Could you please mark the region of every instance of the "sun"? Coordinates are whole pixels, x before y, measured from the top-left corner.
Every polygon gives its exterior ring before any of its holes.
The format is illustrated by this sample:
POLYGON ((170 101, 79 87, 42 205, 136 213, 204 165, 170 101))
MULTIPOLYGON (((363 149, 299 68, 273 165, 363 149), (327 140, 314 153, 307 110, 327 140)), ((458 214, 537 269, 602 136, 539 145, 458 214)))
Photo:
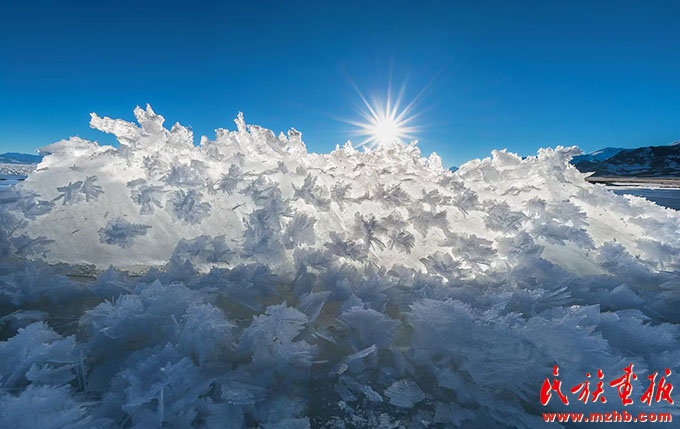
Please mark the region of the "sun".
POLYGON ((392 90, 388 87, 387 96, 382 99, 376 97, 370 102, 355 85, 356 89, 364 105, 358 110, 362 120, 356 121, 345 121, 357 127, 354 134, 363 138, 359 145, 369 149, 393 147, 396 143, 403 143, 408 140, 414 140, 419 128, 414 124, 414 120, 418 115, 412 112, 416 99, 405 106, 401 107, 404 91, 404 86, 402 86, 395 100, 392 99, 392 90))
POLYGON ((380 146, 388 146, 398 141, 403 141, 403 139, 408 138, 409 127, 403 121, 399 121, 397 117, 389 111, 384 111, 374 117, 369 117, 367 122, 362 128, 367 138, 364 144, 369 144, 374 143, 380 146))

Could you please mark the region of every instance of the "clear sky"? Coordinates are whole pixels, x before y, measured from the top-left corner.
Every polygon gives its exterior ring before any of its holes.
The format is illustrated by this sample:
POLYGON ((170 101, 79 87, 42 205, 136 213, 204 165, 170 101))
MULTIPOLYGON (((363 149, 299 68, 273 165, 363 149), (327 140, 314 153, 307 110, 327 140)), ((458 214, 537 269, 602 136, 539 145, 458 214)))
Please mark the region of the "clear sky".
POLYGON ((110 145, 114 139, 88 128, 89 112, 132 120, 134 106, 148 103, 165 117, 169 128, 176 120, 193 128, 197 140, 203 133, 213 139, 215 127, 234 129, 233 118, 242 110, 248 122, 283 132, 292 126, 301 131, 310 151, 327 152, 351 137, 352 127, 336 118, 355 119, 358 99, 350 78, 368 95, 384 93, 391 70, 395 87, 405 81, 407 100, 431 83, 417 107, 423 112, 417 122, 425 127, 418 135, 423 153, 438 152, 448 166, 486 155, 494 148, 505 148, 527 156, 543 146, 578 145, 587 152, 606 146, 664 145, 680 138, 680 1, 397 1, 382 2, 317 1, 168 2, 0 2, 0 151, 29 151, 74 134, 110 145))

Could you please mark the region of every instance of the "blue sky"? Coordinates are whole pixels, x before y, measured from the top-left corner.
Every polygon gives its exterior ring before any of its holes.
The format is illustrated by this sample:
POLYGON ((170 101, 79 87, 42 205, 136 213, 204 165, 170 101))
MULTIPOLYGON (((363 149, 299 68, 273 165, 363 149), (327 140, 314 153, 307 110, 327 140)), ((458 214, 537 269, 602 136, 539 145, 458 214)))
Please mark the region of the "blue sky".
POLYGON ((349 78, 369 95, 384 94, 391 72, 395 86, 405 81, 407 100, 431 83, 419 104, 420 146, 423 153, 438 152, 448 166, 486 155, 494 148, 506 148, 524 155, 533 154, 539 147, 577 144, 587 152, 606 146, 629 147, 666 144, 680 139, 680 7, 677 2, 652 1, 419 2, 194 2, 182 4, 145 2, 5 2, 0 8, 0 151, 30 151, 73 134, 110 144, 114 139, 88 128, 89 112, 133 120, 132 108, 148 103, 166 118, 168 127, 178 121, 193 128, 197 142, 202 133, 212 138, 214 128, 234 128, 232 120, 242 110, 248 122, 283 132, 292 126, 301 131, 310 151, 327 152, 352 137, 353 128, 336 118, 356 119, 359 100, 349 78))

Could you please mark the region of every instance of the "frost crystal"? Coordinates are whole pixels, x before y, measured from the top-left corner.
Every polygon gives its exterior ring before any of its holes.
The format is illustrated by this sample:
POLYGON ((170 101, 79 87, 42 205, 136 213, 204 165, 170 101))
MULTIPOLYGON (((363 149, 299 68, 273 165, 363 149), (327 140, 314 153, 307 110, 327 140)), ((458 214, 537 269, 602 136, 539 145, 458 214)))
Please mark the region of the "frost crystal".
POLYGON ((80 190, 85 196, 86 201, 88 202, 91 200, 97 200, 98 196, 104 193, 102 189, 97 183, 98 179, 97 176, 88 176, 82 183, 80 190))
POLYGON ((187 192, 183 190, 178 190, 172 194, 166 203, 166 210, 170 213, 177 219, 190 224, 199 224, 203 219, 209 215, 211 205, 207 202, 201 202, 203 196, 196 190, 191 190, 187 192))
POLYGON ((349 198, 349 194, 351 191, 351 184, 342 182, 334 184, 331 189, 331 196, 332 200, 336 202, 342 208, 346 202, 352 200, 349 198))
POLYGON ((242 172, 238 165, 232 164, 229 168, 228 173, 222 175, 218 185, 218 188, 229 195, 231 195, 241 180, 242 172))
POLYGON ((42 322, 37 322, 18 330, 17 335, 4 342, 0 342, 0 385, 5 389, 24 385, 29 381, 39 384, 63 385, 72 380, 75 376, 73 363, 76 364, 76 346, 74 337, 63 338, 42 322))
POLYGON ((358 211, 355 215, 355 223, 354 230, 355 236, 361 238, 363 241, 369 248, 375 245, 383 249, 384 244, 377 236, 377 234, 381 234, 386 232, 386 230, 373 215, 365 219, 358 211))
POLYGON ((54 240, 50 240, 43 236, 32 238, 26 235, 20 235, 22 236, 15 237, 11 240, 17 255, 23 256, 38 255, 44 255, 47 251, 46 245, 54 242, 54 240))
POLYGON ((283 238, 285 246, 290 249, 300 244, 315 244, 316 238, 314 231, 314 226, 316 220, 304 214, 296 214, 290 222, 286 226, 283 238))
POLYGON ((225 236, 221 236, 212 238, 207 236, 201 236, 190 240, 181 239, 173 253, 172 260, 177 261, 184 261, 188 260, 194 263, 209 263, 213 264, 220 263, 229 263, 236 252, 230 249, 225 240, 225 236))
POLYGON ((200 171, 204 169, 204 165, 199 161, 193 160, 190 165, 173 165, 170 171, 164 179, 164 182, 169 185, 176 186, 198 186, 202 185, 204 181, 200 175, 200 171))
POLYGON ((373 197, 377 200, 382 202, 385 206, 394 206, 403 205, 410 201, 409 195, 402 189, 400 185, 394 185, 388 188, 386 188, 383 184, 379 183, 376 187, 373 197))
POLYGON ((298 188, 293 185, 294 191, 295 189, 294 195, 296 198, 300 198, 309 204, 314 206, 321 211, 328 211, 330 204, 330 200, 324 197, 323 195, 325 191, 318 185, 316 184, 317 178, 309 173, 304 179, 302 186, 298 188))
POLYGON ((132 224, 121 218, 115 218, 117 219, 110 220, 105 227, 99 230, 99 234, 100 242, 125 248, 133 245, 133 241, 135 237, 145 235, 150 226, 141 224, 132 224))
POLYGON ((414 235, 407 231, 402 230, 400 231, 394 231, 389 234, 390 239, 388 243, 390 249, 397 247, 396 248, 407 253, 410 253, 412 248, 415 247, 415 239, 414 235))
POLYGON ((417 384, 410 380, 401 380, 394 383, 387 388, 384 394, 389 397, 391 403, 399 407, 410 408, 422 400, 426 397, 417 384))
POLYGON ((74 182, 69 182, 69 184, 59 187, 57 187, 57 191, 62 192, 54 201, 62 199, 62 205, 72 204, 82 199, 79 193, 83 182, 81 181, 74 182))
POLYGON ((151 186, 143 184, 137 189, 133 189, 131 192, 131 197, 134 202, 140 206, 140 214, 153 214, 155 207, 162 207, 161 200, 164 193, 162 186, 151 186))
POLYGON ((256 317, 249 328, 244 332, 241 344, 241 348, 253 354, 253 362, 257 365, 263 365, 273 367, 282 367, 286 365, 301 366, 305 367, 310 366, 314 353, 314 347, 304 341, 294 341, 309 320, 304 314, 297 310, 282 304, 268 307, 264 314, 256 317))

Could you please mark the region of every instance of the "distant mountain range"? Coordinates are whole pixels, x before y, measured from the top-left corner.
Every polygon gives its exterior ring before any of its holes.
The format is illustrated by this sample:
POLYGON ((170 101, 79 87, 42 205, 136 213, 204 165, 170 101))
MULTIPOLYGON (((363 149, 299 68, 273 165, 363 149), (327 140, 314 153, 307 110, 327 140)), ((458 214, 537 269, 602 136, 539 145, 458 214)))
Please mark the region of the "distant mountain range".
POLYGON ((9 153, 0 154, 0 163, 7 164, 36 164, 42 161, 42 155, 25 154, 20 153, 9 152, 9 153))
POLYGON ((576 156, 572 159, 572 163, 580 172, 594 172, 593 176, 625 176, 648 177, 680 177, 680 141, 669 145, 661 146, 653 146, 628 149, 608 147, 588 154, 576 156))
POLYGON ((15 153, 5 153, 0 155, 0 180, 4 181, 7 180, 7 176, 26 176, 35 169, 37 164, 42 160, 42 156, 29 154, 15 153))
POLYGON ((573 157, 572 163, 593 162, 599 162, 604 161, 614 156, 625 149, 623 148, 606 147, 608 148, 601 149, 588 154, 584 154, 573 157))

